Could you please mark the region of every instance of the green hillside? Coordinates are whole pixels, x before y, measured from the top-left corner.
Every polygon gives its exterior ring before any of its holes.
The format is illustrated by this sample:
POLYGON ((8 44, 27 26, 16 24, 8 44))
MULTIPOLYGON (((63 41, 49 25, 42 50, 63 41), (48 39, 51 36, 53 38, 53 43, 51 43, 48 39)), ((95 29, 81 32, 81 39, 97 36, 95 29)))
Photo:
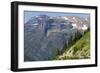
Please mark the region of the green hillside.
POLYGON ((56 55, 55 60, 61 60, 74 59, 86 59, 90 58, 90 31, 86 32, 84 36, 80 38, 77 42, 70 47, 65 49, 65 51, 60 55, 56 55))

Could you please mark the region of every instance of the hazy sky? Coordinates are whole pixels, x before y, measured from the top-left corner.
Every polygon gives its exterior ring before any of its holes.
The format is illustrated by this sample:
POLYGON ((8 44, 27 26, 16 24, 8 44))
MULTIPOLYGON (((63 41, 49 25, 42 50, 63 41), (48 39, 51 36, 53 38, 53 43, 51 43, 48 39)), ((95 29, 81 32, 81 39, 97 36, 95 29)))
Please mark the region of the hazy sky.
POLYGON ((85 17, 89 17, 90 15, 91 14, 83 13, 70 13, 58 12, 49 12, 37 11, 24 11, 24 22, 26 23, 30 18, 35 16, 42 15, 55 16, 77 16, 85 18, 85 17))

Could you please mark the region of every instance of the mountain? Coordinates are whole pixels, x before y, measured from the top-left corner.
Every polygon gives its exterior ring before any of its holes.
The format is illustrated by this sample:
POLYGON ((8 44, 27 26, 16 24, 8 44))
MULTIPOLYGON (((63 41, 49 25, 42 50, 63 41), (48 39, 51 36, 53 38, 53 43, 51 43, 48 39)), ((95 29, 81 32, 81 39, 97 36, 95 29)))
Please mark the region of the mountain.
POLYGON ((74 17, 72 17, 65 16, 68 18, 62 17, 52 17, 45 15, 38 15, 40 16, 35 16, 30 19, 29 21, 24 24, 24 61, 36 61, 49 60, 53 60, 55 56, 55 51, 59 51, 59 54, 61 54, 63 49, 64 44, 66 44, 68 48, 71 43, 70 41, 74 40, 74 39, 82 37, 82 32, 86 31, 82 29, 83 28, 87 30, 86 28, 89 28, 89 23, 85 19, 77 17, 75 17, 73 18, 75 19, 71 19, 74 17), (73 26, 73 24, 76 24, 76 26, 73 26), (80 24, 80 20, 81 22, 83 24, 80 24), (74 22, 77 21, 79 22, 74 22), (81 29, 80 27, 81 26, 81 29))
POLYGON ((65 18, 63 19, 68 20, 72 22, 73 24, 72 25, 74 26, 78 29, 82 29, 83 26, 85 26, 89 28, 90 28, 90 17, 84 18, 76 16, 66 16, 61 18, 65 18), (77 26, 75 26, 75 25, 76 25, 77 26))

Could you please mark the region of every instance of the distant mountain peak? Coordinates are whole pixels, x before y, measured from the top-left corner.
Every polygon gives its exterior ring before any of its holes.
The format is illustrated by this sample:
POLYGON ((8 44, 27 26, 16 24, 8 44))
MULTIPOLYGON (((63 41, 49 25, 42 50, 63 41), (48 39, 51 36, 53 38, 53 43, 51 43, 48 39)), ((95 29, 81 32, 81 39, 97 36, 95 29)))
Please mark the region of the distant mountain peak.
POLYGON ((48 33, 46 32, 53 30, 57 32, 56 30, 60 30, 60 31, 64 29, 65 30, 67 30, 73 28, 80 30, 87 30, 89 27, 90 23, 88 22, 89 20, 89 18, 83 18, 76 16, 60 16, 56 17, 58 16, 54 17, 43 14, 41 15, 35 16, 30 19, 26 24, 26 25, 30 25, 35 26, 34 29, 36 28, 37 30, 37 28, 42 30, 46 35, 48 33))

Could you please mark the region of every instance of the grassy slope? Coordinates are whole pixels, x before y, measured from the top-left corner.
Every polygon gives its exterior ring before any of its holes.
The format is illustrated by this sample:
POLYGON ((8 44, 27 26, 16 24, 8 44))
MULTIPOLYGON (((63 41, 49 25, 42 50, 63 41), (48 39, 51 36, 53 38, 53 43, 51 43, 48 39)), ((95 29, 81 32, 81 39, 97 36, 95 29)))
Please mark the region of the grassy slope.
POLYGON ((58 56, 54 59, 58 60, 62 60, 73 59, 85 59, 90 58, 90 32, 89 31, 81 38, 73 45, 69 48, 66 48, 65 52, 61 55, 58 56))

